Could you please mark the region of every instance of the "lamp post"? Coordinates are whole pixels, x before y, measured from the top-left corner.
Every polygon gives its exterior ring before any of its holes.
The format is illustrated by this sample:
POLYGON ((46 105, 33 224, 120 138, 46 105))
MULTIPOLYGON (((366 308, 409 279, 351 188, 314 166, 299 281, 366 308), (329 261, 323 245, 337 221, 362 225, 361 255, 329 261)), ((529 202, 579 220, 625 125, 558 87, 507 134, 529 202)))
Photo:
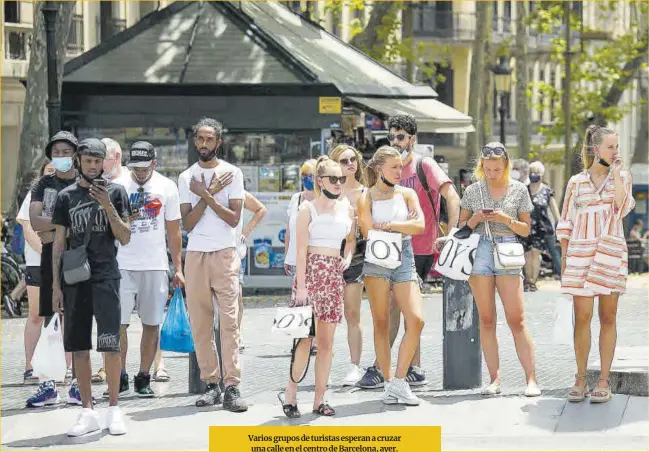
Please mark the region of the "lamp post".
POLYGON ((496 90, 500 97, 500 104, 499 108, 500 120, 500 142, 505 146, 505 115, 506 111, 505 106, 505 97, 510 93, 511 87, 511 69, 506 62, 506 57, 501 55, 499 65, 493 65, 491 69, 494 75, 496 90))
POLYGON ((49 136, 52 136, 61 129, 60 104, 58 85, 57 57, 56 40, 56 23, 58 11, 57 5, 52 1, 45 1, 42 9, 46 34, 47 71, 48 85, 48 99, 47 103, 48 113, 48 122, 49 136))

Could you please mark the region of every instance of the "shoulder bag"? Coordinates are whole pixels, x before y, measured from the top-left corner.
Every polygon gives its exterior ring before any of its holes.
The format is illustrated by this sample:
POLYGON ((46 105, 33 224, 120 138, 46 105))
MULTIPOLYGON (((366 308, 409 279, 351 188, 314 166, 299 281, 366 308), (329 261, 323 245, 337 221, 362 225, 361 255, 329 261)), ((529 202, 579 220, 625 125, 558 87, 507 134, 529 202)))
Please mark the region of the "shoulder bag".
POLYGON ((76 248, 64 251, 62 255, 62 271, 65 284, 72 285, 89 280, 91 277, 91 270, 87 254, 87 248, 90 240, 91 234, 99 204, 98 203, 93 206, 90 212, 84 235, 84 244, 76 248))
MULTIPOLYGON (((489 221, 485 222, 485 228, 488 236, 491 240, 493 248, 493 253, 495 268, 501 270, 512 270, 521 269, 525 264, 525 255, 523 245, 519 242, 495 242, 490 230, 489 221)), ((482 191, 482 183, 480 186, 480 194, 483 208, 486 208, 482 191)))

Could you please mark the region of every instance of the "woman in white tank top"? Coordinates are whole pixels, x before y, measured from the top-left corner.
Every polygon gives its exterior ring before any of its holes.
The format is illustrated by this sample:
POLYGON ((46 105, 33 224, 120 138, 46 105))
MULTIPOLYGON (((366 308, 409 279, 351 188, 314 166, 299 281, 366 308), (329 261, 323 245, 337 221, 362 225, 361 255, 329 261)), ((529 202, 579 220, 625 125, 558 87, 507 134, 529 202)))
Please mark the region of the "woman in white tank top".
MULTIPOLYGON (((313 413, 326 416, 333 416, 336 411, 323 399, 329 377, 332 359, 332 349, 335 330, 343 315, 343 298, 344 286, 343 271, 349 266, 355 244, 355 237, 353 223, 353 212, 347 200, 339 200, 345 180, 340 165, 323 155, 316 164, 315 197, 314 201, 303 201, 299 208, 296 224, 296 270, 290 307, 309 305, 313 308, 316 336, 318 345, 315 367, 315 392, 313 413), (342 240, 347 240, 343 257, 341 257, 342 240)), ((300 413, 297 406, 297 382, 303 373, 309 358, 311 339, 301 339, 293 351, 292 374, 284 392, 285 400, 279 395, 286 416, 292 418, 300 417, 300 413)))
MULTIPOLYGON (((367 238, 370 230, 377 230, 401 234, 400 264, 397 268, 391 269, 366 261, 363 269, 364 281, 371 307, 374 327, 374 341, 377 360, 385 381, 383 400, 386 404, 404 403, 408 405, 419 405, 419 399, 413 395, 405 378, 413 356, 417 347, 424 324, 422 301, 411 241, 411 235, 423 234, 425 226, 424 217, 416 193, 411 189, 397 185, 401 178, 403 164, 399 151, 389 146, 380 147, 368 164, 368 184, 370 188, 360 199, 358 205, 358 218, 363 235, 367 238), (395 302, 403 313, 405 325, 405 332, 399 352, 396 371, 393 379, 391 369, 389 335, 390 290, 392 290, 395 302)), ((369 239, 366 247, 372 249, 373 243, 369 239)), ((389 244, 399 246, 398 242, 389 244)))

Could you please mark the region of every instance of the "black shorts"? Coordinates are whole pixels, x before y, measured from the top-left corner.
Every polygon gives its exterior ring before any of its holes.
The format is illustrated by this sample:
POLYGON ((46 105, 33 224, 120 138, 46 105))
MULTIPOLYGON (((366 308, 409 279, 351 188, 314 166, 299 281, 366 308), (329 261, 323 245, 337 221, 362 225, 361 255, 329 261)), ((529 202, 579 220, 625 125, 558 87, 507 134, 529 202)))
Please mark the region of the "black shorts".
POLYGON ((359 264, 353 265, 347 268, 343 273, 343 277, 346 284, 350 284, 361 283, 363 282, 362 274, 363 266, 363 260, 359 264))
POLYGON ((41 271, 39 266, 27 266, 26 269, 26 285, 34 287, 40 287, 41 283, 41 271))
POLYGON ((52 272, 52 257, 53 245, 52 243, 42 244, 40 275, 39 308, 39 316, 44 317, 50 317, 53 315, 52 304, 52 287, 53 283, 52 272))
POLYGON ((416 271, 418 275, 422 282, 425 282, 428 275, 433 265, 434 261, 434 253, 429 255, 415 255, 415 261, 416 271))
POLYGON ((64 335, 64 345, 66 352, 87 351, 92 349, 93 315, 97 324, 97 352, 120 352, 121 305, 119 295, 120 279, 93 281, 87 281, 71 286, 64 286, 64 320, 65 324, 64 335))

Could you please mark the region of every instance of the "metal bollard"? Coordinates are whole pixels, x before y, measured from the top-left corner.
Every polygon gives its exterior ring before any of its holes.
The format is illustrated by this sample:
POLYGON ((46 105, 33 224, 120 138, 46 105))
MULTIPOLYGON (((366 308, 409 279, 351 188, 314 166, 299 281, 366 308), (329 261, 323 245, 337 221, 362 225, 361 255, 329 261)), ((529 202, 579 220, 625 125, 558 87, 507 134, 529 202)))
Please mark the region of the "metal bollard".
POLYGON ((444 278, 443 287, 443 389, 448 390, 471 389, 481 386, 482 357, 480 344, 478 311, 468 281, 458 281, 444 278))
MULTIPOLYGON (((200 378, 200 371, 195 352, 189 353, 188 378, 188 392, 191 394, 201 394, 205 392, 206 384, 200 378)), ((215 324, 214 333, 217 352, 217 358, 219 365, 219 372, 221 376, 219 383, 220 390, 224 392, 223 371, 220 332, 219 324, 217 315, 215 324)))

